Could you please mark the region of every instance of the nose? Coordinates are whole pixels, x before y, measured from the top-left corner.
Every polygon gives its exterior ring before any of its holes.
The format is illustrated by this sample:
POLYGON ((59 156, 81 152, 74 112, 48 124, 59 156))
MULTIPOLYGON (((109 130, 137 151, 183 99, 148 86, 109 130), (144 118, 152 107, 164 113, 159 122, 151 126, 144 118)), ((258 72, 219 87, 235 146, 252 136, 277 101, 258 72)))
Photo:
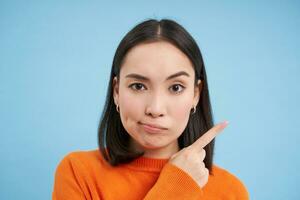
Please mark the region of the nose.
POLYGON ((153 93, 150 95, 149 96, 146 108, 146 115, 148 115, 154 118, 161 117, 165 115, 166 113, 166 107, 164 105, 164 99, 163 95, 162 95, 158 93, 154 94, 153 93))

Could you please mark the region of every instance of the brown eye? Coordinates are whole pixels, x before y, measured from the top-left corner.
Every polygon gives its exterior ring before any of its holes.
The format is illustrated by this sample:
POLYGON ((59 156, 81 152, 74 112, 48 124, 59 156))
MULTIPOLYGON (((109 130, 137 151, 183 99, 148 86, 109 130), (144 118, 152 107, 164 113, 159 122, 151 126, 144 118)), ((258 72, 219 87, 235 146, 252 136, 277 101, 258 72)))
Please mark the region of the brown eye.
POLYGON ((185 88, 185 87, 179 84, 175 84, 171 86, 170 89, 172 92, 177 93, 181 93, 185 88))
POLYGON ((145 88, 144 85, 140 83, 134 83, 130 85, 129 84, 129 88, 133 89, 134 90, 139 90, 137 91, 144 90, 142 88, 146 89, 145 88))

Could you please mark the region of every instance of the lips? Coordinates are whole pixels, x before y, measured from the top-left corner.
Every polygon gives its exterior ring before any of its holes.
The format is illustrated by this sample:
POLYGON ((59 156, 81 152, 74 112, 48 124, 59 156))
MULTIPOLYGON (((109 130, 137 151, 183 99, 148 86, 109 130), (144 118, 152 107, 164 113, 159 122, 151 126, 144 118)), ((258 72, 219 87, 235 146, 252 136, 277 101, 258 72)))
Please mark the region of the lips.
POLYGON ((147 123, 141 123, 140 121, 140 123, 145 131, 151 133, 159 133, 165 130, 166 130, 168 129, 162 126, 157 124, 147 123))
POLYGON ((148 126, 152 128, 160 129, 164 130, 168 129, 160 125, 156 124, 148 123, 144 123, 140 122, 140 124, 148 126))

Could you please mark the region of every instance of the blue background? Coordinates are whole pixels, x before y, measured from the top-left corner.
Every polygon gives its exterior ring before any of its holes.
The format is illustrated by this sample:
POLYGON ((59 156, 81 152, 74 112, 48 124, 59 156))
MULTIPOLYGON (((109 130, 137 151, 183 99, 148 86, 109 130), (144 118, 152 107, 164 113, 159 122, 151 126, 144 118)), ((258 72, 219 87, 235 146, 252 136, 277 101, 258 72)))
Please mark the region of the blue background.
POLYGON ((185 27, 197 41, 202 52, 206 66, 215 122, 229 120, 230 124, 216 140, 215 163, 231 172, 241 179, 248 189, 251 199, 300 199, 299 183, 300 175, 299 143, 300 138, 299 123, 299 110, 300 34, 300 1, 228 1, 224 2, 192 1, 77 1, 1 1, 0 6, 0 148, 1 163, 0 168, 0 177, 1 199, 51 199, 55 169, 60 160, 69 152, 79 150, 88 150, 97 148, 97 128, 105 97, 109 74, 114 53, 122 37, 136 24, 148 18, 172 18, 185 27))

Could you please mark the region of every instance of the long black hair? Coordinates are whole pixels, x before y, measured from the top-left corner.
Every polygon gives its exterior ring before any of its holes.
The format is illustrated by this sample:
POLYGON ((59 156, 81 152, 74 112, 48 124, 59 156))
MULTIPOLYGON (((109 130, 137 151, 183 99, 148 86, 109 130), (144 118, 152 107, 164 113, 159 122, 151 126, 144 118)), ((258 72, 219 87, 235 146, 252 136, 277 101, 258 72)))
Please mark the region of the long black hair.
MULTIPOLYGON (((178 139, 179 148, 181 149, 190 145, 193 143, 213 126, 213 120, 208 88, 206 73, 202 55, 198 46, 192 37, 183 27, 173 20, 167 19, 158 20, 150 19, 140 23, 127 33, 120 43, 115 53, 112 65, 106 100, 98 129, 98 141, 99 149, 103 156, 111 165, 115 166, 121 163, 127 163, 144 154, 131 148, 130 147, 130 136, 125 129, 122 124, 119 113, 116 110, 113 97, 113 80, 116 75, 119 81, 120 70, 126 53, 133 47, 139 44, 147 42, 167 41, 173 44, 185 54, 190 60, 192 62, 195 73, 195 84, 197 84, 197 80, 201 79, 201 89, 200 98, 196 108, 196 113, 190 115, 188 123, 184 131, 178 139)), ((206 155, 204 161, 205 165, 211 173, 212 168, 215 139, 213 140, 205 147, 206 155)))

